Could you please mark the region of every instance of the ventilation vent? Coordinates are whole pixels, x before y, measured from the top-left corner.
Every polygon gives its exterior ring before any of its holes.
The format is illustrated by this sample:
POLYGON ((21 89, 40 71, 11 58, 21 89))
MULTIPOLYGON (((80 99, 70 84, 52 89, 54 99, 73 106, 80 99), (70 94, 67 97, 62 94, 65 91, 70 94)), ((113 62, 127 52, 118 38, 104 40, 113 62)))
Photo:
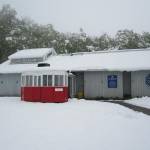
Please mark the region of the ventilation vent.
POLYGON ((40 63, 39 62, 38 67, 50 67, 50 64, 46 63, 40 63))

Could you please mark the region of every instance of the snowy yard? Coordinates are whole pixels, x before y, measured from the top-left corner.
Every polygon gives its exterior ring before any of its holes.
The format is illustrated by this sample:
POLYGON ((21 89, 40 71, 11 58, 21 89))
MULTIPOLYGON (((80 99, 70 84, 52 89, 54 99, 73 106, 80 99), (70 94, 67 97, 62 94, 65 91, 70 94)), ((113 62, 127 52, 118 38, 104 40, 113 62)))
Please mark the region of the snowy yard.
POLYGON ((126 100, 126 103, 130 103, 131 104, 143 107, 148 108, 150 109, 150 97, 144 97, 142 98, 134 98, 130 100, 126 100))
POLYGON ((60 104, 34 103, 20 101, 20 98, 10 97, 11 98, 0 97, 0 149, 3 150, 149 150, 150 148, 149 135, 150 137, 150 116, 145 115, 141 113, 136 112, 124 107, 116 104, 93 101, 89 101, 72 99, 67 103, 60 104))

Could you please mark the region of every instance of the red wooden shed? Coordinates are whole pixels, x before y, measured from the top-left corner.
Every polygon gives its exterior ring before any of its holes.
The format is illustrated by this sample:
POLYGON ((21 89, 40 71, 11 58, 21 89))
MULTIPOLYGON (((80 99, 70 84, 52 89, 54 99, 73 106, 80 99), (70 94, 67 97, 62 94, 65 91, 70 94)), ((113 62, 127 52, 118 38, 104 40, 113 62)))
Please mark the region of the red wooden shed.
POLYGON ((39 69, 39 70, 27 72, 22 73, 21 81, 21 99, 25 101, 36 102, 67 102, 68 100, 68 73, 67 71, 53 70, 43 70, 39 69))

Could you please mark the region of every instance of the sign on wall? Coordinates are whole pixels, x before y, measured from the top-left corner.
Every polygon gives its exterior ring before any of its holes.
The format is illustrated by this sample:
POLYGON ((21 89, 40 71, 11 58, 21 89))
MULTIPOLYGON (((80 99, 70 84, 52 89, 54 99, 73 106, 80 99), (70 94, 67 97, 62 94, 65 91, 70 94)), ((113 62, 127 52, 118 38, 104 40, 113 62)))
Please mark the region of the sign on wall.
POLYGON ((63 92, 63 88, 55 88, 55 92, 63 92))
POLYGON ((148 74, 145 79, 145 83, 149 88, 150 86, 150 74, 148 74))
POLYGON ((108 84, 108 88, 117 88, 117 75, 109 75, 107 76, 108 84))

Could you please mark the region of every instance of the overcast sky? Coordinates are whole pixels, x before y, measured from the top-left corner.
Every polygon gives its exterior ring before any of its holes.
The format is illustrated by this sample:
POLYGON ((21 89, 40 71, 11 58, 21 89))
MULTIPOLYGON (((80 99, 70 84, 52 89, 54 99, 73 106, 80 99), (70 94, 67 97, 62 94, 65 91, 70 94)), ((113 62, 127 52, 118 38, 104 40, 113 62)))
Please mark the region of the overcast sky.
POLYGON ((4 4, 9 4, 17 10, 19 16, 24 17, 29 17, 35 21, 41 24, 47 24, 49 23, 54 25, 55 29, 62 32, 78 32, 81 26, 85 32, 91 35, 99 35, 106 32, 112 35, 114 35, 118 29, 132 29, 135 31, 140 33, 144 31, 150 31, 150 0, 0 0, 0 7, 4 4))

